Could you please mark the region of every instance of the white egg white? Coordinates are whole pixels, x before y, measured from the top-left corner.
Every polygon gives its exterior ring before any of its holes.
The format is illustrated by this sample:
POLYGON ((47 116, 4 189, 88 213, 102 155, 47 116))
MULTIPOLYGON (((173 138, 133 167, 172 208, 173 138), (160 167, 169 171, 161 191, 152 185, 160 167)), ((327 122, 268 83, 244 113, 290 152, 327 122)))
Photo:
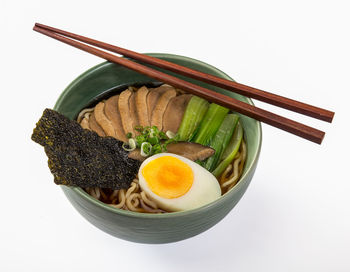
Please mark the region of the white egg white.
POLYGON ((221 196, 221 191, 220 186, 215 176, 205 169, 196 163, 184 157, 175 154, 167 153, 161 153, 152 156, 148 158, 142 163, 138 173, 140 186, 145 193, 158 204, 159 207, 165 210, 170 211, 182 211, 197 208, 207 204, 215 200, 221 196), (175 157, 179 159, 185 163, 192 169, 194 177, 193 183, 191 187, 188 192, 181 196, 177 198, 167 199, 169 198, 164 198, 152 192, 142 174, 142 170, 147 164, 153 160, 163 156, 170 156, 175 157))

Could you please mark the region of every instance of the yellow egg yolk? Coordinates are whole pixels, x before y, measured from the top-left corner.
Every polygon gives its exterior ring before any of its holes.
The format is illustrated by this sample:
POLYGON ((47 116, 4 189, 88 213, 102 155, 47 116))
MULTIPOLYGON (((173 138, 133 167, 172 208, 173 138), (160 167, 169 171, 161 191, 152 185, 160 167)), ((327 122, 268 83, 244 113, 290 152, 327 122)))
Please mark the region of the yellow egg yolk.
POLYGON ((179 197, 183 195, 188 192, 191 187, 193 183, 194 177, 192 169, 185 163, 179 159, 175 157, 169 156, 163 156, 153 160, 143 167, 142 174, 152 192, 161 197, 170 199, 179 197))

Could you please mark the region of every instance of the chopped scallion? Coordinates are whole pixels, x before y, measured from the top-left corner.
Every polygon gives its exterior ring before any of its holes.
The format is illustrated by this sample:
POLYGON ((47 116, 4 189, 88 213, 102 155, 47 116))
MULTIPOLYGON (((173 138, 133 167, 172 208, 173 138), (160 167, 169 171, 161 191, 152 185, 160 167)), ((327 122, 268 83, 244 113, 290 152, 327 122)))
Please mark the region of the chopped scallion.
POLYGON ((171 132, 173 131, 168 130, 166 133, 166 136, 170 139, 174 138, 175 137, 175 133, 171 132))
POLYGON ((136 147, 136 141, 132 138, 131 137, 128 141, 128 145, 127 143, 123 143, 122 148, 127 151, 133 151, 136 147))
POLYGON ((136 148, 141 148, 141 155, 146 157, 154 154, 161 153, 166 151, 166 147, 169 143, 176 142, 178 138, 177 134, 172 133, 165 133, 157 128, 157 126, 151 126, 153 127, 148 126, 144 127, 140 126, 136 126, 135 128, 140 134, 135 137, 129 139, 129 145, 125 143, 123 144, 123 148, 128 151, 132 151, 136 148))
POLYGON ((143 142, 141 145, 141 156, 146 157, 150 155, 151 155, 152 149, 152 145, 148 142, 143 142))

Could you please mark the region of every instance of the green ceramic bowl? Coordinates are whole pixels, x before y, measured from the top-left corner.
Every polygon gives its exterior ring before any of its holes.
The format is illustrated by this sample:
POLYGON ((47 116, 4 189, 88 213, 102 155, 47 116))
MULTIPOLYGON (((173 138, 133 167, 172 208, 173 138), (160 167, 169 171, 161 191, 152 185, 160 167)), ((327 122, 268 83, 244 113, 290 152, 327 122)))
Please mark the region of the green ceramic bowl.
MULTIPOLYGON (((214 202, 199 208, 187 211, 162 214, 145 214, 115 209, 93 198, 80 188, 62 186, 63 191, 69 200, 81 215, 98 228, 114 236, 125 240, 142 243, 167 243, 182 240, 196 235, 212 227, 227 215, 238 202, 246 190, 254 174, 258 161, 261 145, 262 135, 260 122, 245 116, 241 116, 241 121, 244 128, 248 150, 248 154, 242 178, 234 188, 214 202)), ((143 84, 156 85, 155 80, 123 67, 109 62, 104 62, 90 69, 78 77, 66 88, 57 101, 54 109, 74 120, 80 110, 113 93, 123 90, 126 86, 143 84)), ((208 64, 186 57, 174 55, 154 53, 150 55, 224 78, 231 79, 228 75, 208 64)), ((195 80, 186 79, 192 82, 252 104, 250 99, 195 80)))

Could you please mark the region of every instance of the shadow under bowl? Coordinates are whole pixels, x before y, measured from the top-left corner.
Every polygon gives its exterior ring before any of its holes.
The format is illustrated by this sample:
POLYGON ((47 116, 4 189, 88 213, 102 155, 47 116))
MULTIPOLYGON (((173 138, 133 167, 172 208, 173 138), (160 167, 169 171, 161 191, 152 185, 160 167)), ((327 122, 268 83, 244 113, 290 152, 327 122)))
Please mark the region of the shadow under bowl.
MULTIPOLYGON (((96 227, 116 237, 133 242, 154 244, 174 242, 189 238, 203 232, 216 224, 229 213, 242 197, 251 181, 257 165, 261 146, 262 134, 260 122, 241 114, 240 119, 243 127, 245 140, 247 144, 247 158, 241 179, 231 190, 212 203, 196 209, 186 211, 160 214, 149 214, 139 213, 113 208, 95 199, 78 187, 61 186, 66 197, 81 215, 96 227)), ((108 62, 104 62, 85 72, 73 81, 63 92, 57 101, 54 109, 73 120, 82 109, 95 104, 100 100, 123 90, 128 86, 138 86, 142 85, 155 86, 162 83, 121 66, 108 62)), ((232 80, 229 76, 212 66, 194 59, 177 55, 153 53, 149 55, 224 78, 232 80)), ((235 98, 253 105, 250 99, 202 82, 177 75, 180 78, 235 98)), ((169 74, 175 75, 174 73, 158 69, 169 74)))

